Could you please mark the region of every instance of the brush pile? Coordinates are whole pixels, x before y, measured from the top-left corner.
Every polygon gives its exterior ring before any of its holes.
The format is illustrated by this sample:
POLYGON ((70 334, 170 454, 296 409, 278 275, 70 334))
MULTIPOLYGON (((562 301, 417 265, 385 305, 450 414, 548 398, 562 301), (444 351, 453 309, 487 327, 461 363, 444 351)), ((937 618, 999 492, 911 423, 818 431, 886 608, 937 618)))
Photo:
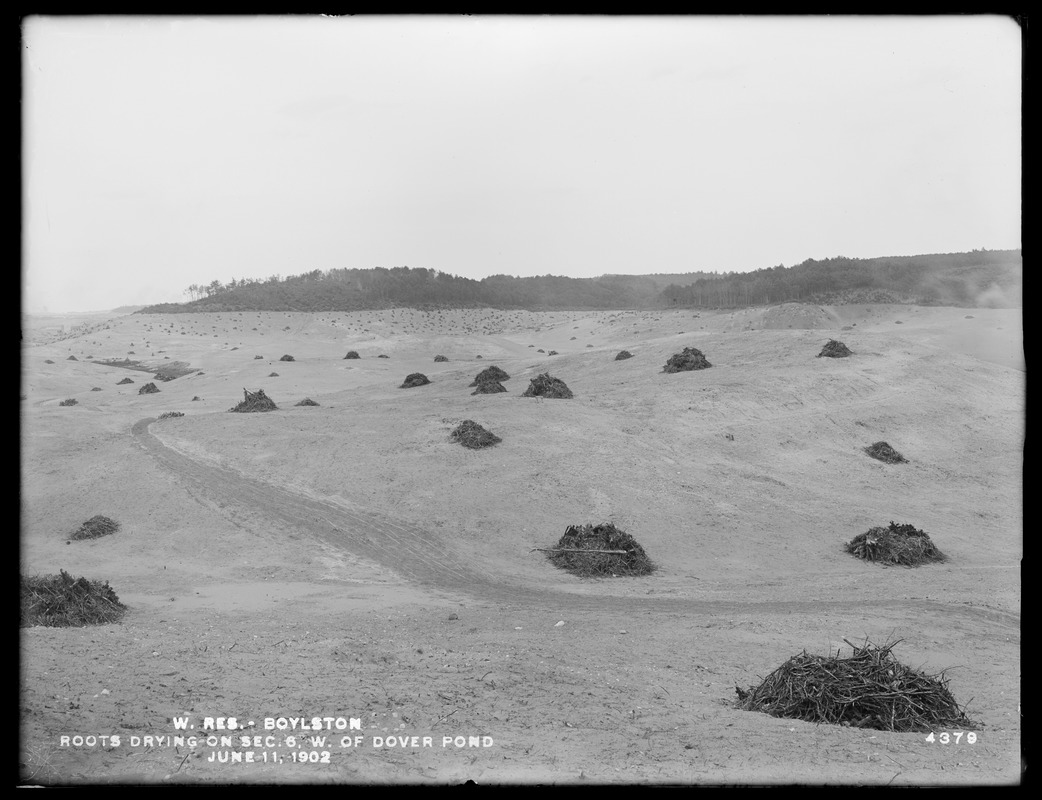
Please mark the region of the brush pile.
POLYGON ((818 355, 818 358, 822 357, 839 358, 852 356, 853 353, 844 343, 830 339, 818 355))
POLYGON ((199 401, 202 399, 198 396, 192 396, 194 397, 190 400, 193 401, 199 401))
POLYGON ((479 372, 470 386, 480 386, 483 382, 492 381, 502 382, 511 378, 503 369, 493 365, 486 368, 479 372))
POLYGON ((173 411, 165 412, 159 416, 159 420, 182 417, 185 416, 183 412, 173 411))
POLYGON ((160 391, 153 382, 149 382, 140 387, 138 391, 139 395, 157 393, 160 391))
POLYGON ((128 377, 126 377, 119 382, 115 385, 120 385, 133 384, 134 382, 133 380, 128 377))
POLYGON ((53 627, 78 627, 116 622, 124 615, 126 609, 107 582, 89 581, 83 577, 74 579, 62 569, 60 575, 21 577, 21 627, 30 627, 38 625, 53 627))
POLYGON ((744 691, 736 687, 738 709, 767 713, 772 716, 813 722, 897 732, 923 732, 947 728, 963 729, 981 727, 966 716, 953 697, 943 674, 931 676, 903 665, 891 653, 898 641, 879 647, 867 642, 861 647, 851 644, 853 655, 847 658, 839 658, 839 651, 826 657, 809 655, 805 652, 791 658, 767 677, 760 685, 744 691))
POLYGON ((546 354, 549 356, 557 355, 558 353, 559 352, 555 350, 551 350, 546 354))
POLYGON ((450 434, 451 438, 465 447, 472 449, 481 449, 500 443, 502 439, 472 420, 464 420, 450 434))
POLYGON ((78 404, 78 401, 74 398, 69 398, 59 402, 58 406, 73 406, 78 404))
POLYGON ((446 362, 449 360, 446 356, 442 355, 437 355, 434 359, 435 362, 446 362))
POLYGON ((291 355, 286 354, 282 356, 281 356, 279 360, 282 361, 292 362, 295 361, 294 357, 291 355))
POLYGON ((52 360, 51 360, 48 359, 43 362, 46 364, 52 364, 56 363, 52 360))
POLYGON ((385 354, 380 354, 376 357, 381 358, 385 358, 383 359, 389 358, 389 356, 385 354))
POLYGON ((94 387, 90 390, 93 392, 97 392, 102 391, 101 387, 94 387))
POLYGON ((250 392, 244 388, 244 399, 229 411, 241 413, 265 412, 277 410, 277 405, 261 389, 256 392, 250 392))
POLYGON ((889 464, 902 463, 907 463, 907 459, 883 440, 863 449, 867 454, 876 459, 889 464))
POLYGON ((309 398, 305 398, 294 405, 298 406, 320 406, 317 402, 309 398))
POLYGON ((615 360, 623 360, 628 359, 633 357, 632 353, 626 350, 622 350, 616 355, 615 360))
POLYGON ((119 529, 119 523, 107 517, 100 515, 96 515, 86 521, 76 530, 69 535, 69 540, 81 540, 94 539, 114 533, 119 529))
POLYGON ((507 391, 503 384, 495 380, 486 380, 478 384, 472 395, 500 393, 504 393, 507 391))
POLYGON ((556 566, 581 577, 607 577, 648 575, 656 569, 642 548, 631 535, 617 529, 611 522, 598 525, 569 526, 555 547, 548 552, 548 558, 556 566), (596 551, 622 551, 618 552, 600 552, 596 551))
POLYGON ((271 378, 275 377, 279 377, 279 374, 276 372, 271 372, 268 377, 271 378))
POLYGON ((256 355, 255 357, 254 355, 254 360, 262 360, 263 358, 264 357, 260 355, 256 355))
POLYGON ((523 397, 539 397, 565 399, 573 399, 573 394, 567 385, 561 380, 544 373, 530 380, 530 386, 522 393, 523 397))
POLYGON ((856 537, 845 546, 846 551, 862 559, 887 565, 894 564, 908 566, 915 566, 925 563, 946 561, 947 557, 935 546, 928 534, 910 524, 897 525, 892 520, 887 527, 876 527, 856 537))
POLYGON ((403 383, 399 388, 412 388, 424 385, 429 384, 430 380, 426 376, 421 373, 413 373, 408 375, 403 383))
POLYGON ((707 360, 702 352, 698 349, 685 347, 683 351, 670 357, 662 371, 666 373, 674 373, 685 371, 701 370, 713 366, 707 360))
POLYGON ((74 361, 78 361, 78 360, 74 355, 70 355, 67 359, 67 360, 74 361))
POLYGON ((358 352, 353 350, 348 352, 344 357, 344 359, 360 359, 360 356, 358 352))

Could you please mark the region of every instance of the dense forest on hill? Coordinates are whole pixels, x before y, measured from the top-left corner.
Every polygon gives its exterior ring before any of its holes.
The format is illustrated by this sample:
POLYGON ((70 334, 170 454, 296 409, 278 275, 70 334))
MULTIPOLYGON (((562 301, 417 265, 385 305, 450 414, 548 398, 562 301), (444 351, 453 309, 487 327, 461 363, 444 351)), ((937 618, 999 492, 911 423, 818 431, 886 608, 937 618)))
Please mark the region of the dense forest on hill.
POLYGON ((317 270, 294 276, 236 280, 191 286, 185 291, 190 301, 147 306, 136 313, 175 313, 245 311, 346 311, 404 306, 486 307, 528 309, 627 309, 676 307, 723 308, 791 302, 900 302, 936 305, 1013 307, 1021 305, 1022 251, 976 251, 965 253, 860 259, 840 257, 806 261, 793 267, 778 266, 749 272, 636 275, 605 275, 594 278, 573 278, 549 275, 532 277, 492 276, 477 281, 430 269, 408 267, 317 270))

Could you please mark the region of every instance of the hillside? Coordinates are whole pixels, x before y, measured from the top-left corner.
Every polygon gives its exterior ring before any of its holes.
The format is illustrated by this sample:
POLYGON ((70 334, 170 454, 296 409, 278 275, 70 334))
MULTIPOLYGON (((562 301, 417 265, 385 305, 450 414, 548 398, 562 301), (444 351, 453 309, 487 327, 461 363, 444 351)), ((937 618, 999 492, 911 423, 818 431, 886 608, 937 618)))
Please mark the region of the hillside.
POLYGON ((795 301, 823 303, 864 302, 1014 308, 1022 303, 1022 254, 1016 250, 866 259, 833 258, 820 261, 808 260, 794 267, 778 266, 747 273, 705 273, 637 275, 603 275, 592 279, 548 275, 529 277, 497 275, 475 280, 428 269, 410 267, 318 270, 290 277, 272 276, 265 280, 247 279, 188 286, 189 303, 149 305, 137 314, 266 311, 334 312, 401 307, 435 307, 545 310, 693 308, 733 308, 795 301))
POLYGON ((23 629, 20 763, 35 782, 220 783, 302 782, 799 783, 918 785, 1015 783, 1021 766, 1021 583, 1025 394, 1020 312, 1002 309, 794 303, 729 311, 532 312, 477 309, 123 316, 74 339, 23 348, 21 568, 23 575, 68 573, 109 582, 130 611, 119 625, 23 629), (734 708, 735 688, 753 685, 800 651, 820 655, 865 640, 900 639, 899 660, 931 674, 950 668, 951 691, 981 725, 975 744, 932 744, 919 734, 798 721, 734 708), (581 579, 555 568, 537 548, 552 547, 568 525, 609 521, 636 538, 659 569, 648 578, 581 579), (845 553, 844 542, 890 520, 924 529, 951 560, 914 569, 865 563, 845 553), (141 737, 175 734, 172 718, 239 715, 279 738, 242 762, 244 746, 148 747, 141 737), (301 763, 297 747, 261 727, 267 717, 361 717, 367 747, 344 746, 339 732, 327 738, 323 763, 301 763), (196 370, 139 395, 145 374, 113 364, 126 355, 156 369, 183 361, 196 370), (452 442, 449 431, 468 418, 503 438, 495 448, 474 452, 452 442), (68 532, 96 513, 120 521, 119 534, 67 545, 68 532), (548 371, 571 387, 571 401, 523 397, 529 379, 548 371), (712 369, 665 375, 665 360, 687 345, 704 351, 712 369), (265 390, 279 408, 267 414, 228 414, 245 388, 265 390), (509 373, 504 394, 473 395, 476 372, 494 364, 509 373), (61 747, 60 736, 98 731, 125 737, 121 747, 61 747), (863 447, 885 439, 909 460, 893 466, 867 457, 863 447), (377 746, 390 733, 435 737, 433 748, 377 746), (829 338, 840 338, 855 354, 842 360, 815 357, 829 338), (489 748, 441 747, 442 737, 490 736, 489 748), (429 386, 398 388, 415 371, 429 376, 429 386))

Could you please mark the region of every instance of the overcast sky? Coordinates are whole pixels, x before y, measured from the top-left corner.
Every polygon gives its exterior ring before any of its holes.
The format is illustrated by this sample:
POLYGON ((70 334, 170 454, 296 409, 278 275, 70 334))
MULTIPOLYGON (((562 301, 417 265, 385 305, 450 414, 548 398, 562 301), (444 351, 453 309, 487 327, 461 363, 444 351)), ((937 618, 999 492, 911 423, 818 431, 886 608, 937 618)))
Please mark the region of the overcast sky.
POLYGON ((1014 248, 1021 246, 1021 32, 1004 17, 254 17, 26 17, 23 26, 23 300, 26 311, 101 310, 123 305, 184 300, 188 284, 334 268, 425 267, 467 277, 749 270, 834 256, 864 257, 1014 248))

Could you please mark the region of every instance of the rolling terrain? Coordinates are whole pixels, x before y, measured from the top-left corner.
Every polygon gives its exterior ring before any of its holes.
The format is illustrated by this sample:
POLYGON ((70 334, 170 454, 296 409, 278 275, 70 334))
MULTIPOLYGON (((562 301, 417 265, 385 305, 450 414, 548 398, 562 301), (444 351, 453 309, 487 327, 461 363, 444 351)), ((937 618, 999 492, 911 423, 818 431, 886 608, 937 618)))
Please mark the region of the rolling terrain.
POLYGON ((108 581, 131 610, 119 625, 78 629, 22 630, 22 779, 43 783, 145 782, 545 782, 978 784, 1017 782, 1020 774, 1020 634, 1025 378, 1020 309, 786 305, 721 312, 368 311, 347 313, 260 312, 113 316, 75 338, 23 346, 21 573, 70 573, 108 581), (812 725, 733 709, 735 686, 750 686, 801 650, 824 653, 865 640, 901 639, 896 657, 933 673, 948 669, 954 695, 983 726, 974 745, 927 744, 922 735, 812 725), (335 716, 362 717, 367 735, 432 735, 433 748, 331 748, 330 762, 235 764, 211 763, 211 748, 61 747, 61 734, 170 735, 179 715, 247 718, 335 716), (569 524, 608 521, 634 536, 660 568, 648 578, 586 581, 556 569, 535 549, 553 546, 569 524), (884 568, 853 559, 842 548, 853 536, 892 520, 926 530, 950 561, 914 569, 884 568), (197 371, 138 395, 150 373, 90 362, 125 357, 156 368, 178 361, 197 371), (469 418, 503 438, 495 448, 473 452, 450 442, 449 431, 469 418), (122 531, 104 539, 66 544, 68 532, 96 513, 119 519, 122 531), (528 380, 546 371, 568 383, 571 401, 521 397, 528 380), (510 373, 506 394, 471 395, 474 374, 493 363, 510 373), (228 414, 245 389, 263 388, 280 409, 266 414, 228 414), (664 375, 665 360, 687 346, 700 348, 713 367, 664 375), (891 466, 868 458, 862 448, 884 439, 910 460, 891 466), (855 354, 847 359, 815 358, 828 338, 842 339, 855 354), (492 747, 441 747, 442 736, 492 736, 492 747), (430 377, 427 387, 398 388, 413 371, 430 377))

